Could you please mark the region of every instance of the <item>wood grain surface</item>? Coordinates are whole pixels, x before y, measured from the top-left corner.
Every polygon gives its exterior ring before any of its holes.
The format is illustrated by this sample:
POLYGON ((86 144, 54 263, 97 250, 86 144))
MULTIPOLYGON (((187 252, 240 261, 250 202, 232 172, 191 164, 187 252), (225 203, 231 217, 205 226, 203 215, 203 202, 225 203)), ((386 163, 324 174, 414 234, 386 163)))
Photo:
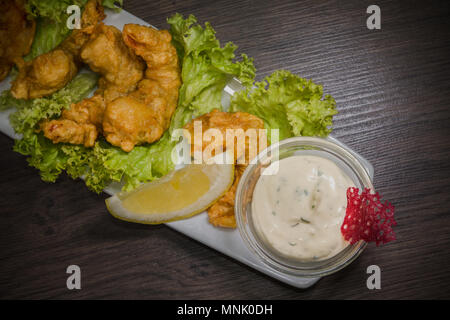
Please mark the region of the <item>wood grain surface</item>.
POLYGON ((339 113, 335 118, 333 135, 368 159, 375 167, 374 185, 383 196, 395 204, 398 225, 396 229, 398 240, 383 247, 370 246, 357 260, 344 270, 324 278, 307 290, 296 289, 264 275, 164 226, 145 226, 117 221, 107 213, 104 202, 106 195, 89 192, 82 182, 63 177, 53 184, 42 183, 36 170, 28 166, 24 157, 12 151, 13 141, 0 134, 0 298, 131 299, 403 299, 415 298, 434 299, 450 298, 450 26, 449 5, 442 1, 321 1, 263 1, 259 0, 217 1, 155 1, 125 0, 124 9, 159 28, 167 28, 166 18, 176 12, 196 15, 200 22, 210 21, 222 43, 233 41, 242 51, 255 59, 258 81, 278 69, 286 69, 322 84, 326 92, 336 97, 339 113), (82 268, 82 290, 66 289, 66 267, 73 263, 82 268), (375 2, 381 9, 381 30, 368 30, 366 8, 375 2), (373 263, 381 267, 381 290, 368 290, 366 268, 373 263))

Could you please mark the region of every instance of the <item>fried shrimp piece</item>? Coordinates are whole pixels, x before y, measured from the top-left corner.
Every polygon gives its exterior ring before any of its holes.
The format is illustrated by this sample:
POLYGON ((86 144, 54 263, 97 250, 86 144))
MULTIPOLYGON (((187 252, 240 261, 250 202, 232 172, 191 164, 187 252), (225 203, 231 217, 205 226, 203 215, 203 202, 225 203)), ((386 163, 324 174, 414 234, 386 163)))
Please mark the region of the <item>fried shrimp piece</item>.
POLYGON ((20 99, 30 99, 42 97, 51 94, 64 87, 76 74, 81 63, 79 56, 82 47, 88 41, 89 37, 97 23, 104 19, 105 15, 101 4, 101 0, 89 0, 86 5, 81 18, 81 29, 75 29, 58 47, 51 51, 41 55, 30 61, 26 62, 21 59, 15 60, 19 70, 19 74, 11 86, 11 92, 14 97, 20 99))
POLYGON ((178 90, 181 84, 177 53, 171 42, 171 36, 167 30, 158 31, 149 27, 132 24, 124 25, 123 38, 127 46, 144 59, 147 65, 144 78, 139 84, 137 90, 125 97, 121 97, 107 104, 103 122, 103 132, 108 142, 114 145, 119 146, 125 151, 129 152, 138 144, 154 142, 160 138, 169 125, 171 117, 176 107, 178 98, 178 90))
POLYGON ((0 7, 3 13, 0 16, 0 81, 2 81, 9 73, 16 59, 21 57, 29 53, 34 38, 36 27, 35 20, 28 18, 24 7, 26 2, 23 0, 0 0, 0 7))
POLYGON ((248 164, 250 157, 254 158, 260 150, 265 149, 266 137, 265 132, 258 129, 264 129, 264 124, 261 119, 251 114, 244 112, 239 112, 231 113, 219 111, 216 109, 208 113, 194 119, 185 126, 190 135, 191 154, 195 156, 205 151, 206 146, 210 150, 212 150, 211 154, 202 154, 203 161, 215 155, 215 150, 226 151, 228 142, 233 144, 234 150, 234 160, 239 163, 248 164), (221 139, 210 139, 207 132, 211 129, 219 130, 221 134, 221 139), (196 132, 195 127, 201 125, 201 132, 196 132), (202 137, 198 136, 198 133, 203 133, 202 137), (260 142, 262 136, 264 141, 260 142), (247 130, 249 129, 256 129, 258 130, 247 130))
MULTIPOLYGON (((267 137, 265 131, 259 129, 264 129, 264 124, 261 119, 253 115, 243 112, 230 113, 213 110, 213 111, 194 119, 185 126, 190 135, 191 152, 196 156, 200 152, 204 153, 206 148, 214 150, 218 147, 225 152, 227 148, 234 147, 234 160, 238 163, 235 167, 235 179, 229 190, 216 202, 208 209, 209 222, 215 226, 231 228, 236 228, 236 222, 234 212, 234 202, 237 186, 242 175, 251 159, 261 151, 266 148, 267 142, 267 137), (210 129, 216 129, 221 133, 222 139, 209 139, 205 132, 210 129), (202 137, 195 136, 195 125, 201 124, 202 137), (254 153, 250 152, 253 147, 254 153)), ((203 160, 207 160, 211 156, 215 156, 214 151, 210 154, 203 154, 203 160)))
POLYGON ((102 5, 102 0, 89 0, 86 4, 83 12, 81 18, 81 29, 74 29, 69 37, 60 44, 60 48, 66 52, 71 54, 77 62, 81 62, 80 53, 83 46, 86 42, 90 39, 91 35, 97 26, 106 16, 104 13, 104 9, 102 5))
POLYGON ((40 125, 40 129, 44 132, 44 136, 56 143, 64 142, 74 144, 82 144, 87 147, 93 147, 96 140, 101 129, 101 125, 103 117, 104 107, 104 98, 100 95, 94 95, 92 98, 85 99, 78 103, 72 104, 68 110, 64 110, 60 118, 53 120, 45 120, 40 125))
POLYGON ((94 30, 89 40, 84 46, 81 52, 81 58, 84 63, 88 64, 92 70, 101 74, 99 82, 99 88, 96 93, 103 95, 107 103, 120 96, 122 96, 136 90, 138 82, 143 78, 145 65, 137 55, 128 47, 124 43, 121 32, 116 27, 107 25, 100 23, 94 30))
POLYGON ((93 146, 98 135, 98 132, 95 126, 91 124, 80 124, 70 120, 64 119, 57 120, 53 120, 46 122, 41 125, 42 130, 45 132, 45 136, 50 139, 55 143, 65 142, 73 144, 83 144, 87 147, 91 147, 93 146))
POLYGON ((87 147, 92 147, 101 132, 105 107, 107 103, 136 89, 137 84, 143 77, 145 65, 124 43, 120 32, 117 28, 100 23, 95 27, 89 39, 83 47, 80 55, 82 60, 89 65, 91 69, 101 74, 98 89, 92 97, 71 105, 69 109, 63 111, 59 119, 41 122, 40 127, 46 137, 56 143, 62 142, 74 144, 82 144, 87 147))
POLYGON ((65 86, 76 74, 78 70, 77 66, 74 61, 72 56, 60 49, 56 49, 47 53, 37 57, 31 62, 26 62, 22 60, 17 60, 17 65, 19 69, 19 74, 15 81, 12 83, 11 92, 14 97, 20 99, 32 99, 45 96, 55 92, 65 86))
POLYGON ((213 225, 217 227, 236 228, 236 221, 234 211, 234 203, 236 191, 241 177, 247 166, 248 165, 235 165, 235 171, 234 180, 232 185, 228 191, 208 209, 209 222, 213 225))
POLYGON ((117 98, 107 106, 104 119, 103 126, 104 134, 108 142, 121 148, 127 152, 131 151, 137 143, 157 141, 156 140, 161 136, 162 132, 152 110, 144 103, 129 96, 117 98), (156 128, 159 130, 154 130, 156 128))

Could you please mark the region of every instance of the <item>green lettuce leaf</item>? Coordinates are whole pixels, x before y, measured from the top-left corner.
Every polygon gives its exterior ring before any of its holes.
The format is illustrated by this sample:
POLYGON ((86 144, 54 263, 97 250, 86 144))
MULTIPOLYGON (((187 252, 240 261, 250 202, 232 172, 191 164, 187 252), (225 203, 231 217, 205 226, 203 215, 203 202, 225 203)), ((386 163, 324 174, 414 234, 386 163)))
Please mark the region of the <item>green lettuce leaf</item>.
POLYGON ((222 110, 221 100, 223 89, 232 77, 238 78, 246 87, 254 82, 255 68, 252 61, 244 53, 241 57, 242 61, 234 62, 235 56, 234 52, 237 48, 234 44, 228 43, 222 48, 216 37, 215 32, 209 23, 205 23, 205 28, 198 24, 196 19, 192 14, 185 19, 182 15, 177 13, 168 19, 171 34, 182 65, 182 85, 180 89, 178 107, 174 115, 170 130, 182 127, 191 119, 216 109, 222 110))
POLYGON ((67 86, 47 97, 39 98, 30 100, 14 99, 6 90, 7 102, 18 110, 10 115, 10 122, 16 133, 22 134, 28 131, 35 131, 37 123, 41 120, 58 117, 64 108, 68 108, 70 104, 78 102, 86 96, 96 85, 98 77, 95 73, 90 72, 88 73, 79 73, 67 86))
POLYGON ((54 144, 35 130, 40 120, 58 117, 63 109, 84 98, 92 89, 91 81, 83 76, 77 76, 69 85, 48 97, 26 101, 16 100, 8 93, 3 93, 0 97, 0 105, 10 105, 16 107, 17 111, 11 115, 10 121, 16 132, 22 134, 22 139, 16 141, 14 150, 27 156, 30 165, 40 170, 41 178, 46 181, 54 181, 64 171, 73 178, 83 177, 89 189, 99 193, 111 182, 123 182, 123 190, 131 190, 141 183, 151 181, 164 175, 173 170, 172 152, 177 142, 171 139, 172 130, 182 127, 195 116, 206 113, 215 108, 222 109, 221 102, 223 89, 231 77, 238 77, 246 86, 253 83, 255 71, 252 61, 243 54, 241 62, 234 62, 236 46, 230 43, 221 48, 214 31, 208 23, 203 29, 192 16, 184 20, 181 15, 174 15, 169 21, 175 45, 181 61, 183 85, 180 90, 179 103, 170 125, 170 129, 155 143, 137 146, 130 152, 125 152, 119 148, 111 145, 102 138, 98 140, 93 148, 62 143, 54 144))
POLYGON ((97 142, 89 159, 89 169, 86 178, 86 185, 92 190, 96 192, 100 192, 112 181, 123 183, 122 191, 130 191, 142 183, 152 181, 165 175, 175 168, 175 164, 172 160, 172 150, 175 148, 177 141, 173 141, 167 131, 157 142, 136 146, 128 153, 117 147, 113 146, 102 140, 97 142))
POLYGON ((24 58, 25 61, 29 61, 42 54, 46 53, 50 51, 56 47, 70 34, 71 30, 68 29, 64 23, 57 23, 47 18, 36 18, 36 31, 35 35, 30 51, 24 58))
POLYGON ((16 133, 21 134, 22 138, 15 141, 14 150, 26 156, 29 165, 39 169, 42 180, 53 183, 63 171, 74 179, 84 177, 86 185, 95 192, 100 192, 112 181, 124 183, 123 190, 130 190, 143 182, 150 181, 167 173, 173 169, 174 165, 171 159, 171 152, 175 144, 167 133, 157 142, 150 145, 137 146, 129 153, 123 151, 119 148, 111 145, 102 138, 98 140, 93 148, 87 148, 81 145, 75 145, 63 143, 55 144, 36 131, 38 123, 43 119, 57 118, 61 113, 63 109, 81 100, 89 94, 95 86, 98 76, 93 73, 83 73, 76 76, 67 86, 48 97, 29 100, 22 100, 14 99, 7 91, 1 96, 9 101, 9 105, 18 108, 10 117, 10 122, 16 133))
POLYGON ((28 0, 25 5, 25 9, 28 14, 36 18, 40 17, 44 18, 44 17, 56 22, 65 24, 67 19, 68 15, 66 11, 67 7, 71 5, 77 5, 82 9, 88 0, 28 0))
POLYGON ((47 182, 54 182, 61 173, 65 171, 74 179, 82 176, 86 170, 87 160, 89 157, 89 150, 83 146, 63 144, 54 144, 40 133, 32 133, 28 132, 24 134, 22 139, 16 140, 13 150, 29 157, 27 159, 30 166, 34 167, 40 171, 41 179, 47 182))
POLYGON ((122 182, 123 186, 122 190, 128 191, 133 189, 141 183, 151 181, 164 175, 173 170, 174 165, 171 159, 171 154, 174 144, 166 133, 158 142, 148 145, 135 146, 132 151, 127 153, 117 147, 111 145, 102 139, 97 142, 88 157, 88 169, 85 175, 85 181, 87 186, 92 190, 96 192, 100 192, 111 182, 122 182))
POLYGON ((10 91, 11 90, 4 90, 0 95, 0 111, 3 111, 12 108, 20 109, 29 106, 29 102, 27 100, 15 99, 12 95, 10 91))
MULTIPOLYGON (((31 60, 40 55, 50 51, 59 45, 72 31, 67 27, 66 22, 69 16, 67 13, 67 7, 71 5, 78 5, 82 11, 88 0, 28 0, 25 6, 25 9, 28 14, 36 19, 36 33, 29 53, 24 58, 25 62, 31 60)), ((116 11, 120 10, 120 8, 123 4, 123 0, 104 0, 102 3, 104 7, 112 9, 116 11), (116 2, 120 7, 115 7, 116 2)))
POLYGON ((88 95, 96 85, 98 76, 93 73, 83 73, 76 76, 67 86, 55 93, 47 97, 29 100, 21 100, 10 97, 9 101, 17 110, 10 115, 10 122, 15 132, 22 135, 22 138, 15 141, 14 150, 28 157, 27 160, 30 166, 37 168, 40 172, 41 178, 45 181, 54 182, 62 171, 66 171, 71 177, 75 178, 79 177, 86 171, 86 167, 89 157, 90 150, 82 146, 63 144, 54 144, 43 136, 43 134, 36 131, 38 122, 44 119, 48 119, 58 117, 64 108, 68 108, 71 103, 76 103, 88 95))
POLYGON ((122 6, 123 6, 123 0, 103 0, 102 5, 106 8, 112 9, 117 12, 119 12, 120 11, 122 6), (117 7, 116 5, 117 3, 117 7))
POLYGON ((28 14, 36 19, 36 33, 29 54, 24 57, 25 62, 31 60, 40 55, 50 51, 59 45, 72 31, 66 26, 66 21, 69 16, 66 11, 67 7, 71 5, 77 5, 82 9, 87 1, 88 0, 28 0, 25 6, 25 9, 28 14))
POLYGON ((141 182, 149 181, 153 179, 151 164, 148 157, 149 147, 137 146, 130 153, 125 152, 119 148, 113 146, 103 140, 99 140, 94 147, 88 163, 89 170, 85 180, 88 187, 93 190, 99 192, 109 183, 112 181, 120 182, 121 180, 125 184, 124 189, 128 190, 133 188, 141 182))
POLYGON ((310 80, 303 79, 285 70, 278 70, 261 82, 255 84, 255 88, 249 88, 234 95, 231 101, 230 107, 230 111, 244 111, 255 115, 259 117, 264 121, 266 129, 279 129, 279 140, 295 136, 318 136, 322 137, 326 136, 331 132, 332 118, 337 113, 335 100, 329 95, 324 95, 322 86, 315 84, 310 80))

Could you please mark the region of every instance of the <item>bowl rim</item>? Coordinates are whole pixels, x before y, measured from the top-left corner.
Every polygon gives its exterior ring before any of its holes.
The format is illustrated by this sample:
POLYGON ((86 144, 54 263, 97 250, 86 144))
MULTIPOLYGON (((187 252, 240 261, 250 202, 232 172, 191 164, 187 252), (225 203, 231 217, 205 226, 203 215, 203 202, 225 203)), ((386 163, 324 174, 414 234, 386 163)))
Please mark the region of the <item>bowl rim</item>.
MULTIPOLYGON (((328 138, 312 137, 307 137, 302 136, 285 139, 271 145, 259 153, 250 163, 245 170, 239 182, 237 187, 234 207, 238 230, 247 248, 260 260, 267 266, 282 273, 302 277, 318 277, 328 275, 336 272, 346 267, 358 257, 366 247, 367 243, 363 241, 359 241, 354 244, 350 244, 339 253, 329 258, 319 261, 319 265, 325 265, 325 267, 294 268, 274 259, 263 249, 256 239, 255 235, 250 233, 244 220, 244 191, 246 191, 246 185, 257 167, 261 167, 262 163, 267 164, 267 162, 262 162, 266 157, 271 164, 273 152, 280 152, 282 149, 291 147, 312 146, 316 147, 325 152, 337 155, 350 167, 361 181, 361 185, 374 191, 372 180, 367 170, 363 164, 350 150, 347 146, 339 144, 328 138), (337 259, 336 263, 332 263, 333 259, 337 259)), ((305 266, 309 263, 303 263, 305 266)), ((274 160, 281 160, 277 158, 274 160)))

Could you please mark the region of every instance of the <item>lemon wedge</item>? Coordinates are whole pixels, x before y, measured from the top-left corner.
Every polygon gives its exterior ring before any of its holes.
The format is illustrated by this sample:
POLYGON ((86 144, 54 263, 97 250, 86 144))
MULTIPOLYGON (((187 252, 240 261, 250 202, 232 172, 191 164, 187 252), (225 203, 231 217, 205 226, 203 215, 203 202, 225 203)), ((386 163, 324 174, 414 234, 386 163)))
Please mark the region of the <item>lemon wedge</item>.
POLYGON ((181 169, 172 172, 156 181, 143 184, 131 192, 121 192, 105 200, 109 212, 115 217, 126 221, 147 224, 158 224, 182 219, 190 217, 207 209, 229 189, 233 182, 234 176, 234 164, 215 164, 190 164, 181 169))

